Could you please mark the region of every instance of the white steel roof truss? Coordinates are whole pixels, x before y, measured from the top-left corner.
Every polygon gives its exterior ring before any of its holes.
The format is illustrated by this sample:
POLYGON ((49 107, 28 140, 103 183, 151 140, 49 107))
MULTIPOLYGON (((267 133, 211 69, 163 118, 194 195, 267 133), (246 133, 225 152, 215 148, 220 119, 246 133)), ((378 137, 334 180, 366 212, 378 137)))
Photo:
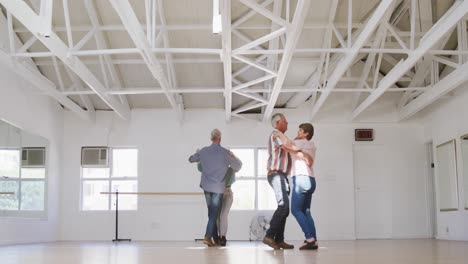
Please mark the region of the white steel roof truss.
POLYGON ((428 51, 448 34, 468 12, 468 1, 456 1, 454 4, 424 36, 421 40, 418 47, 409 54, 408 58, 397 65, 379 82, 378 88, 369 95, 353 112, 352 117, 355 118, 374 102, 402 76, 416 64, 428 51))
MULTIPOLYGON (((150 44, 133 9, 128 0, 109 0, 109 1, 121 19, 128 33, 142 56, 154 78, 159 82, 162 89, 167 90, 172 89, 166 75, 164 70, 152 51, 150 44)), ((174 95, 166 92, 165 94, 171 106, 177 113, 180 109, 174 95)))
POLYGON ((370 18, 367 23, 365 27, 359 35, 348 52, 344 56, 329 78, 322 94, 314 105, 311 114, 312 119, 317 113, 322 106, 329 95, 331 90, 335 88, 337 84, 348 68, 352 65, 355 58, 358 55, 359 51, 367 41, 389 9, 394 10, 390 8, 394 4, 394 0, 383 0, 379 5, 370 18))
POLYGON ((49 38, 42 35, 41 19, 24 1, 6 0, 0 0, 0 3, 20 21, 39 40, 56 56, 61 60, 86 82, 90 88, 94 90, 100 98, 120 116, 125 119, 130 118, 130 112, 129 108, 123 105, 114 98, 105 93, 106 88, 99 81, 81 61, 80 59, 75 56, 70 55, 68 46, 53 32, 51 32, 49 38))

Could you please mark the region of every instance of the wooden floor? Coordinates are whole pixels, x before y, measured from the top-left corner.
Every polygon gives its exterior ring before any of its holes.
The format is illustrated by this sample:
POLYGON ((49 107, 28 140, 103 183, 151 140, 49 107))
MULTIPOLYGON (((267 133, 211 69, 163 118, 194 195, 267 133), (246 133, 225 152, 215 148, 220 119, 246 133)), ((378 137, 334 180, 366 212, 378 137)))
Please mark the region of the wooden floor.
MULTIPOLYGON (((182 263, 186 264, 201 263, 212 264, 226 263, 233 264, 266 263, 270 264, 283 263, 317 263, 326 264, 330 263, 363 264, 429 264, 433 263, 454 264, 468 264, 468 242, 446 241, 426 240, 370 240, 348 241, 321 241, 319 251, 279 250, 273 250, 258 242, 230 242, 227 247, 207 248, 199 242, 136 242, 115 244, 106 242, 64 242, 9 246, 0 247, 0 264, 7 264, 117 264, 151 264, 162 263, 175 264, 182 263)), ((294 245, 300 245, 299 240, 294 245)))

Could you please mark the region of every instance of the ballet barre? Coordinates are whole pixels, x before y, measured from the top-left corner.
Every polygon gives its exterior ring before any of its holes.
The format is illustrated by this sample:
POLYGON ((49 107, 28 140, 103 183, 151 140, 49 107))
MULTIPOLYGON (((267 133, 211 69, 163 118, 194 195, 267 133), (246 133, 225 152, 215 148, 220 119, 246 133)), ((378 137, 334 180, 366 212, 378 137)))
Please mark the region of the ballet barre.
POLYGON ((16 193, 14 192, 0 192, 0 195, 13 195, 16 193))
POLYGON ((204 193, 196 192, 101 192, 101 194, 110 194, 133 195, 190 195, 204 195, 204 193))
POLYGON ((118 192, 100 192, 100 194, 115 194, 116 196, 116 200, 115 221, 115 239, 111 240, 114 242, 118 242, 125 241, 131 242, 131 239, 123 239, 118 237, 118 209, 119 201, 118 199, 119 195, 171 195, 169 196, 176 195, 184 195, 189 196, 200 195, 204 195, 204 193, 196 192, 120 192, 116 191, 118 192))

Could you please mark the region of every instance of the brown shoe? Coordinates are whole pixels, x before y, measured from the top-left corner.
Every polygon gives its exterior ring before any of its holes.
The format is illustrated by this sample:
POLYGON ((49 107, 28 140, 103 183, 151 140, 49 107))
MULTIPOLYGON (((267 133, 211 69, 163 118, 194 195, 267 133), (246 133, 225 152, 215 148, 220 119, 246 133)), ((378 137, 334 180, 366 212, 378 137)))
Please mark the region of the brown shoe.
POLYGON ((275 240, 269 237, 265 237, 263 240, 263 243, 267 245, 276 250, 280 249, 279 245, 274 241, 275 240))
POLYGON ((290 244, 287 244, 287 243, 283 241, 284 242, 277 243, 278 246, 283 249, 294 249, 294 246, 290 244))
POLYGON ((221 238, 215 238, 217 239, 213 238, 213 242, 215 246, 221 246, 221 238))
POLYGON ((209 247, 214 247, 215 245, 212 240, 212 239, 208 237, 203 237, 205 238, 201 241, 209 247))

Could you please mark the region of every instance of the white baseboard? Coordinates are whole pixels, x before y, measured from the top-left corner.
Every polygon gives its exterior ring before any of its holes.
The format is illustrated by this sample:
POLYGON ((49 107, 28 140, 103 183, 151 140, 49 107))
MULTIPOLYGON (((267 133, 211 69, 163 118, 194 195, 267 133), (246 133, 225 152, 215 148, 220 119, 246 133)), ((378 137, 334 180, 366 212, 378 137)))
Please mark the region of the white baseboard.
POLYGON ((422 235, 418 234, 420 235, 394 235, 390 238, 393 239, 432 239, 432 237, 427 235, 422 235))
POLYGON ((59 240, 0 240, 0 246, 6 246, 17 245, 30 244, 45 243, 56 242, 59 240))

